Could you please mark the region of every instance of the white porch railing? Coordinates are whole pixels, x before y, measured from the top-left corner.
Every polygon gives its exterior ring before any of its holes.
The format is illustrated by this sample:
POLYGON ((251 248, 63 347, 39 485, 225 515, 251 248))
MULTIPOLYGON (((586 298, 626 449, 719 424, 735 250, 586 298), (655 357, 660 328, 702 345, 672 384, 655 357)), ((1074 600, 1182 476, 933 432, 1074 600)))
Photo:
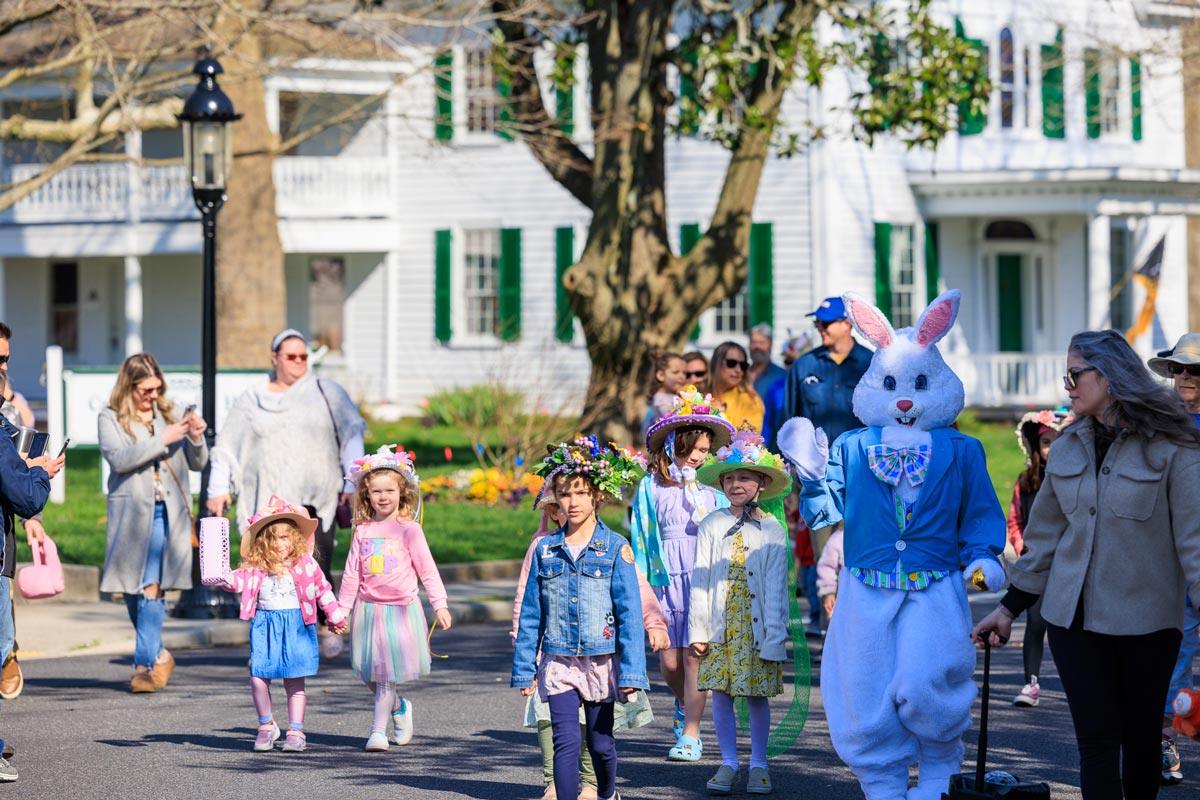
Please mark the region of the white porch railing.
POLYGON ((1054 407, 1066 401, 1067 395, 1062 378, 1065 367, 1065 353, 1040 354, 1036 353, 976 353, 972 354, 945 354, 946 361, 959 376, 964 384, 967 406, 1031 406, 1054 407))
MULTIPOLYGON (((133 168, 126 164, 78 164, 63 171, 13 207, 0 214, 0 224, 130 221, 136 202, 141 220, 191 219, 197 215, 192 200, 188 176, 183 166, 133 168)), ((390 176, 381 166, 382 159, 329 157, 279 157, 274 164, 278 215, 283 218, 307 218, 386 217, 391 209, 390 176)), ((34 177, 45 167, 40 164, 18 164, 3 168, 3 182, 10 185, 34 177)))

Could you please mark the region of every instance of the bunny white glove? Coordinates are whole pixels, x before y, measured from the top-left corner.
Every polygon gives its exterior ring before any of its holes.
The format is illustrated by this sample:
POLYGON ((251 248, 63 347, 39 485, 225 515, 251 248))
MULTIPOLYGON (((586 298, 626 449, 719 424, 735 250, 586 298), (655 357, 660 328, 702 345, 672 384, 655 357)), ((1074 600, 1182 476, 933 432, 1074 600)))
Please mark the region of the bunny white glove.
POLYGON ((1006 575, 1004 568, 995 558, 980 558, 968 565, 964 573, 964 578, 968 586, 974 586, 982 591, 997 591, 1005 585, 1006 575), (980 586, 976 577, 977 570, 985 585, 980 586))
POLYGON ((829 455, 829 440, 823 429, 814 429, 811 421, 804 417, 793 417, 783 424, 777 434, 777 443, 784 458, 792 464, 801 480, 815 480, 824 478, 829 455))

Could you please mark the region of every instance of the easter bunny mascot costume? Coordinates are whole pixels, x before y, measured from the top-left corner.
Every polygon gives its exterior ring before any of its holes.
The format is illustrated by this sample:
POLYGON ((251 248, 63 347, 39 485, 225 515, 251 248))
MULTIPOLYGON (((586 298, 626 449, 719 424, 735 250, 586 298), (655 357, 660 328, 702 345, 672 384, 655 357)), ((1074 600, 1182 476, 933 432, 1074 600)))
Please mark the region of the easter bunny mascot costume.
POLYGON ((961 736, 970 724, 970 712, 977 690, 973 678, 975 659, 964 576, 978 587, 996 591, 1006 578, 998 558, 1005 544, 1005 519, 987 472, 981 442, 950 428, 964 405, 964 387, 935 347, 955 322, 961 295, 953 289, 936 298, 913 327, 896 331, 880 310, 852 292, 842 298, 854 328, 876 348, 870 366, 853 393, 853 410, 869 427, 845 432, 833 444, 805 418, 793 418, 781 429, 777 442, 802 481, 802 513, 814 530, 845 520, 844 562, 836 608, 824 647, 821 684, 831 737, 837 751, 857 777, 868 800, 937 800, 960 769, 964 751, 961 736), (909 765, 919 764, 918 785, 908 789, 909 765))

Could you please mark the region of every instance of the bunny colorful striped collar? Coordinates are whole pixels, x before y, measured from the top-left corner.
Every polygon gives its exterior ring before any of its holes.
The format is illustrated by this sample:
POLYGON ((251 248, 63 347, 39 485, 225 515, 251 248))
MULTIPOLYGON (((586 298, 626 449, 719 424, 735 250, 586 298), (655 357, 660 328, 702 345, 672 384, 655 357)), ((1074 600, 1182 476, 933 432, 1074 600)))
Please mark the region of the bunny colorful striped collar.
POLYGON ((895 448, 886 444, 877 444, 867 447, 868 466, 878 479, 894 487, 898 486, 902 475, 907 476, 909 483, 915 486, 920 485, 925 480, 932 452, 931 445, 924 444, 901 448, 895 448))

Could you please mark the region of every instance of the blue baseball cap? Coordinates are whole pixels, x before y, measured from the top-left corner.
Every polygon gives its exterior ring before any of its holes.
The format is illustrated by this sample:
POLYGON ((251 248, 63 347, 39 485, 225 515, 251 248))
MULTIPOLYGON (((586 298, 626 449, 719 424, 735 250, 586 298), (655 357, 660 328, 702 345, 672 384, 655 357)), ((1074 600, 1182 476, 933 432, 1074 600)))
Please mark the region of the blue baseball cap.
POLYGON ((816 310, 806 315, 811 317, 814 316, 819 320, 825 322, 832 322, 846 318, 845 308, 842 299, 836 296, 827 298, 823 301, 816 310))

